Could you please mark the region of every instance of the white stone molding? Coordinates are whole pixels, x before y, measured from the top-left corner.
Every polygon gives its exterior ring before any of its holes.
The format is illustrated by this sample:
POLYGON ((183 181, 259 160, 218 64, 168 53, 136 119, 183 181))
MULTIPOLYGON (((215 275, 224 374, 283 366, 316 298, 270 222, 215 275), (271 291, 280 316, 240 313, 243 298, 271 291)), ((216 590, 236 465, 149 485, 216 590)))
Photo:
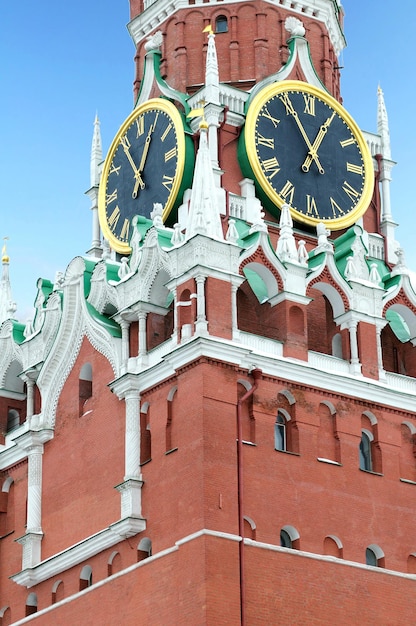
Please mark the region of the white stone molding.
POLYGON ((106 528, 76 544, 70 546, 66 549, 32 567, 27 567, 20 572, 12 576, 11 579, 18 584, 29 588, 60 574, 65 571, 110 548, 125 539, 133 536, 145 530, 146 526, 145 520, 141 518, 132 517, 118 520, 118 521, 106 528))
MULTIPOLYGON (((298 15, 302 18, 306 16, 312 16, 318 22, 322 23, 328 32, 330 40, 335 50, 337 57, 346 45, 345 40, 334 3, 327 0, 297 0, 294 4, 293 0, 266 0, 270 5, 286 8, 292 13, 298 15)), ((128 24, 128 29, 136 48, 149 34, 149 24, 155 29, 162 28, 168 17, 181 9, 189 6, 186 0, 146 0, 144 10, 128 24)), ((231 7, 236 4, 236 0, 211 0, 210 5, 227 6, 231 7)), ((196 4, 202 5, 202 0, 197 0, 196 4)))
POLYGON ((42 395, 42 413, 38 421, 42 427, 52 428, 55 422, 58 400, 64 384, 72 369, 79 352, 83 338, 87 337, 94 348, 106 357, 116 376, 120 370, 121 362, 121 339, 111 336, 108 332, 90 313, 87 308, 84 292, 84 280, 85 260, 77 256, 70 264, 67 270, 64 287, 62 319, 56 338, 38 378, 38 386, 42 395))
POLYGON ((91 286, 88 301, 99 313, 104 314, 106 310, 110 307, 113 309, 117 309, 117 298, 116 291, 112 282, 107 280, 107 265, 109 264, 117 268, 121 265, 118 263, 103 260, 95 265, 91 278, 91 286))

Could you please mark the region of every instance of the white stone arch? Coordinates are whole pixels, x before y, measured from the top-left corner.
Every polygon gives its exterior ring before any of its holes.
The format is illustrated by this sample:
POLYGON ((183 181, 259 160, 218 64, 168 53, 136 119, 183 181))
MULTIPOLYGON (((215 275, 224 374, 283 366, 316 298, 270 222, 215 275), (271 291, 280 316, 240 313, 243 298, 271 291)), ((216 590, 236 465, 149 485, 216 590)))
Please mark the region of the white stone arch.
POLYGON ((0 386, 10 391, 18 393, 24 393, 24 385, 23 381, 19 377, 19 375, 22 371, 22 362, 17 360, 16 358, 13 358, 8 365, 0 382, 0 386))
POLYGON ((372 426, 376 425, 378 422, 376 416, 370 410, 366 410, 364 411, 363 411, 362 415, 368 418, 372 426))
POLYGON ((332 535, 328 535, 324 538, 327 538, 332 539, 339 549, 342 549, 343 547, 342 541, 336 536, 331 534, 332 535))
POLYGON ((334 404, 327 400, 324 400, 320 402, 320 405, 325 405, 328 409, 331 415, 333 416, 336 414, 336 410, 334 404))
POLYGON ((376 557, 378 561, 386 556, 384 552, 378 544, 373 543, 369 545, 366 547, 370 550, 372 550, 376 557))
POLYGON ((94 349, 101 354, 110 362, 115 378, 119 375, 121 363, 121 338, 112 336, 107 328, 89 312, 85 298, 84 289, 85 260, 77 256, 69 265, 66 272, 61 323, 57 334, 37 381, 37 385, 42 394, 42 413, 39 425, 44 428, 53 428, 55 423, 57 406, 60 394, 78 356, 83 339, 87 337, 94 349))
POLYGON ((243 386, 246 390, 247 391, 248 391, 252 388, 252 384, 248 381, 244 379, 238 379, 237 382, 237 384, 239 384, 243 386))
POLYGON ((162 267, 155 276, 154 280, 151 285, 149 292, 149 302, 162 307, 166 307, 167 305, 168 298, 171 292, 166 286, 166 284, 170 279, 168 272, 162 267))
POLYGON ((14 481, 13 477, 9 476, 3 482, 1 491, 7 493, 9 493, 11 485, 15 482, 14 481))
POLYGON ((178 389, 178 388, 177 384, 170 389, 168 394, 167 397, 168 402, 172 402, 176 393, 178 389))
POLYGON ((282 414, 282 415, 286 421, 286 422, 290 422, 291 420, 291 418, 290 414, 286 410, 282 408, 278 408, 276 415, 276 419, 278 415, 278 414, 282 414))
POLYGON ((279 293, 278 283, 276 278, 268 267, 258 262, 248 262, 245 266, 244 264, 243 272, 247 269, 252 271, 259 276, 263 283, 265 287, 267 294, 267 300, 275 296, 279 293))
POLYGON ((311 288, 315 289, 323 294, 330 304, 333 312, 333 318, 334 320, 345 313, 345 308, 343 300, 338 290, 333 286, 327 283, 323 282, 318 282, 311 285, 311 288))
POLYGON ((412 435, 415 435, 416 433, 416 427, 413 423, 406 420, 405 419, 402 423, 402 425, 405 425, 409 430, 412 435))
POLYGON ((284 396, 288 402, 290 406, 293 406, 296 402, 296 400, 291 392, 287 389, 282 389, 277 393, 277 397, 280 395, 284 396))

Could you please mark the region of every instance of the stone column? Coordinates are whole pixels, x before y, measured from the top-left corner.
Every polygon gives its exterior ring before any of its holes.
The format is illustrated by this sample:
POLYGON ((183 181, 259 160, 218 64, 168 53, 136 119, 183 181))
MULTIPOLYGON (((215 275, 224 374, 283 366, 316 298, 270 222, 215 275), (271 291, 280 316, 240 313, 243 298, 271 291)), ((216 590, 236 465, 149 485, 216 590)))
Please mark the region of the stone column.
POLYGON ((207 334, 208 330, 208 325, 206 317, 205 300, 205 292, 204 288, 206 277, 201 275, 197 275, 195 279, 197 287, 197 310, 196 329, 196 333, 201 334, 207 334))
POLYGON ((123 373, 127 371, 128 362, 129 356, 129 326, 130 328, 129 322, 124 320, 120 320, 120 324, 122 333, 121 354, 121 369, 123 373))
POLYGON ((53 432, 48 430, 26 433, 17 439, 16 443, 27 452, 28 462, 27 514, 26 532, 24 536, 16 540, 23 546, 22 565, 23 570, 37 565, 41 560, 41 543, 43 535, 42 528, 42 467, 43 443, 52 437, 53 432))
POLYGON ((123 483, 116 487, 121 495, 121 519, 129 517, 141 517, 141 488, 143 483, 141 477, 140 454, 140 392, 136 389, 129 389, 124 393, 125 405, 125 474, 123 483))
POLYGON ((139 348, 138 357, 145 357, 147 354, 147 311, 140 311, 138 315, 139 331, 139 348))
POLYGON ((350 339, 350 348, 351 356, 350 367, 351 373, 356 374, 361 374, 361 365, 359 360, 358 347, 357 332, 358 322, 354 321, 348 323, 348 327, 350 339))
POLYGON ((232 327, 232 338, 235 340, 239 340, 240 338, 238 327, 237 310, 237 295, 238 285, 232 283, 231 288, 231 296, 232 300, 231 305, 232 327))
POLYGON ((33 416, 34 412, 34 381, 29 378, 26 379, 27 395, 27 402, 26 413, 27 419, 31 418, 33 416))

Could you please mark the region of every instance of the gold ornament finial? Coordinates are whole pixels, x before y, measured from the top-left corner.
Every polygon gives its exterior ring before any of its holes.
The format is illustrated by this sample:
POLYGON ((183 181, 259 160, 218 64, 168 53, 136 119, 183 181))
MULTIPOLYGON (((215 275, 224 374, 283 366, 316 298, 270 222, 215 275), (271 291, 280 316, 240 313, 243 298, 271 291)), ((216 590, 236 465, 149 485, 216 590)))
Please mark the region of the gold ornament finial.
POLYGON ((202 32, 206 32, 210 35, 213 35, 214 33, 213 29, 211 25, 211 23, 204 28, 202 32))
POLYGON ((2 249, 2 263, 9 263, 9 257, 7 254, 7 250, 6 241, 10 238, 6 236, 7 237, 3 237, 4 243, 2 249))

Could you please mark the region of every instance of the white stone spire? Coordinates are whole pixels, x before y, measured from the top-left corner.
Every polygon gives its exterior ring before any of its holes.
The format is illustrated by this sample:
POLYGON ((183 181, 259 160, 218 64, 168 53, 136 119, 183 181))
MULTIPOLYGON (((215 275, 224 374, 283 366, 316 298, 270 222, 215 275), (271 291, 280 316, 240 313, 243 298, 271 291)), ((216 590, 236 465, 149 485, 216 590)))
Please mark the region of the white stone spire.
POLYGON ((390 133, 389 130, 388 117, 384 99, 384 95, 382 90, 380 86, 378 88, 378 102, 377 125, 378 134, 380 135, 381 139, 382 151, 382 155, 384 158, 391 159, 390 133))
POLYGON ((188 240, 196 234, 202 234, 212 238, 223 240, 224 239, 214 177, 207 139, 207 122, 202 122, 200 126, 200 136, 199 147, 196 159, 190 202, 189 213, 185 239, 188 240))
POLYGON ((93 135, 91 152, 90 173, 90 187, 98 186, 100 181, 100 165, 103 159, 102 146, 100 128, 100 123, 98 117, 97 113, 94 120, 94 128, 93 135))
POLYGON ((97 113, 94 122, 94 127, 91 151, 90 168, 90 187, 86 194, 91 198, 92 224, 92 239, 91 248, 88 252, 91 256, 100 257, 102 256, 100 229, 98 215, 98 195, 101 172, 101 164, 103 160, 100 128, 100 124, 97 113))
POLYGON ((385 104, 383 91, 379 85, 378 92, 377 127, 381 142, 381 159, 378 159, 381 189, 381 210, 380 229, 385 238, 387 251, 386 260, 394 265, 397 261, 396 252, 398 245, 395 239, 395 229, 397 225, 393 220, 391 205, 390 188, 392 168, 395 164, 391 157, 390 135, 387 112, 385 104))
POLYGON ((2 275, 0 281, 0 324, 8 319, 12 319, 17 308, 15 303, 13 300, 9 274, 9 257, 7 254, 6 243, 4 243, 2 251, 2 275))
POLYGON ((295 239, 293 233, 293 221, 290 212, 290 205, 284 204, 281 209, 280 225, 280 232, 276 252, 277 255, 282 262, 292 261, 296 261, 298 256, 295 239))
POLYGON ((205 83, 206 89, 206 102, 213 104, 220 104, 219 91, 219 75, 218 62, 215 41, 215 36, 210 26, 209 28, 208 43, 206 61, 205 83))

